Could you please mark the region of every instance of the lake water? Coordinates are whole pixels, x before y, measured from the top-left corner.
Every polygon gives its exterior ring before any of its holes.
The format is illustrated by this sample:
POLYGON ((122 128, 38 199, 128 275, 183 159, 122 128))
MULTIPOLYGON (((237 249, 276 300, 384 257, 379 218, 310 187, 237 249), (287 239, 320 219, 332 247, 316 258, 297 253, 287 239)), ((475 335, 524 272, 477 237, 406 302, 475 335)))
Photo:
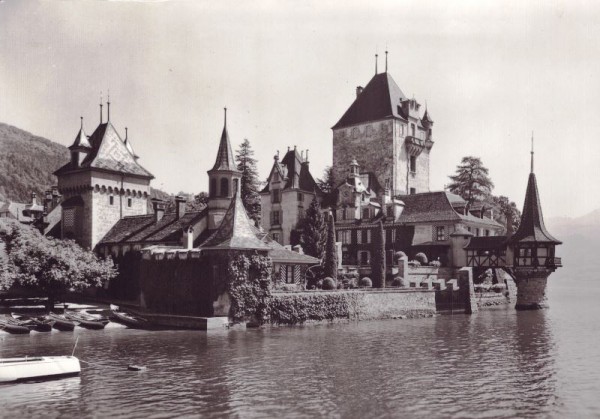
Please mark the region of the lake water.
POLYGON ((549 283, 550 310, 518 313, 513 308, 486 310, 472 316, 460 315, 413 320, 399 320, 213 333, 182 331, 147 332, 114 327, 101 331, 77 330, 73 333, 55 332, 16 336, 0 332, 0 357, 23 355, 60 355, 70 353, 75 337, 80 336, 76 356, 91 364, 82 364, 81 377, 48 382, 0 386, 0 416, 5 417, 208 417, 212 416, 271 417, 600 417, 600 335, 599 316, 600 286, 591 281, 577 282, 555 276, 549 283), (131 363, 146 365, 146 372, 128 372, 125 367, 131 363))

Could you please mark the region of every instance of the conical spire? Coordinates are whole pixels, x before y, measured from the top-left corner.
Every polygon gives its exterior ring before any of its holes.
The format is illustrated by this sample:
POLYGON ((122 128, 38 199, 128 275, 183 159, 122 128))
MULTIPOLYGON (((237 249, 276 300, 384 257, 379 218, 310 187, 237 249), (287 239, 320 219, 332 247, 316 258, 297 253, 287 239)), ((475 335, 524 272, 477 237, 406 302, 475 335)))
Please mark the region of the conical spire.
POLYGON ((533 148, 531 154, 531 171, 528 182, 526 195, 523 208, 520 225, 516 233, 511 237, 510 241, 514 243, 518 242, 541 243, 548 243, 561 244, 561 242, 552 236, 547 230, 544 223, 539 195, 537 185, 535 173, 533 171, 533 148))
POLYGON ((239 193, 236 191, 229 207, 217 230, 199 247, 202 249, 237 249, 242 250, 246 249, 251 250, 270 250, 268 246, 256 237, 255 230, 249 218, 245 209, 239 193))
POLYGON ((80 148, 80 147, 87 148, 91 148, 91 146, 88 140, 88 137, 85 132, 83 126, 83 117, 80 117, 81 123, 80 129, 73 143, 69 148, 69 149, 80 148))
POLYGON ((227 108, 224 108, 224 126, 221 137, 220 143, 216 160, 214 165, 212 171, 220 170, 231 171, 238 171, 235 162, 234 157, 231 146, 227 129, 227 108))

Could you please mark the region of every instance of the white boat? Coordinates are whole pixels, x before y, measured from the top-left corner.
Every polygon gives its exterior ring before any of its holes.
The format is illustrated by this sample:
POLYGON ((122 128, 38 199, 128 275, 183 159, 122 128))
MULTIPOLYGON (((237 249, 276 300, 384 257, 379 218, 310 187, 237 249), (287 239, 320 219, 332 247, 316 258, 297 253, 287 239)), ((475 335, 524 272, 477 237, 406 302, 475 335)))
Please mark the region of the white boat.
POLYGON ((38 357, 0 358, 0 383, 4 383, 20 381, 51 379, 79 375, 81 370, 78 358, 71 356, 42 356, 38 357))

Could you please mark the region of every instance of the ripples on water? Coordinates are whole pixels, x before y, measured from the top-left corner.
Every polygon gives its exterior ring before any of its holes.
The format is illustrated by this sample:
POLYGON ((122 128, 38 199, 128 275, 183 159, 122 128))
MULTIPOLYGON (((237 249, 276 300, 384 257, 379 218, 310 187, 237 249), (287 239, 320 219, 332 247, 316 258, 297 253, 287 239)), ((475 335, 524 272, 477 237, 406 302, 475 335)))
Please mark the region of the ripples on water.
POLYGON ((95 331, 78 330, 74 333, 33 334, 29 336, 16 336, 0 333, 0 357, 28 354, 60 355, 70 353, 75 335, 80 337, 76 356, 92 364, 83 364, 81 377, 41 383, 0 386, 0 414, 4 417, 168 417, 179 416, 304 417, 313 416, 346 417, 523 417, 539 416, 575 417, 600 415, 600 402, 596 397, 600 377, 599 328, 595 320, 600 310, 594 305, 600 295, 600 289, 592 283, 581 285, 590 289, 570 289, 564 279, 550 283, 550 311, 516 313, 512 308, 483 311, 473 316, 457 315, 415 320, 402 320, 226 332, 214 334, 185 331, 148 332, 117 328, 95 331), (147 365, 147 372, 128 372, 125 367, 131 363, 147 365))

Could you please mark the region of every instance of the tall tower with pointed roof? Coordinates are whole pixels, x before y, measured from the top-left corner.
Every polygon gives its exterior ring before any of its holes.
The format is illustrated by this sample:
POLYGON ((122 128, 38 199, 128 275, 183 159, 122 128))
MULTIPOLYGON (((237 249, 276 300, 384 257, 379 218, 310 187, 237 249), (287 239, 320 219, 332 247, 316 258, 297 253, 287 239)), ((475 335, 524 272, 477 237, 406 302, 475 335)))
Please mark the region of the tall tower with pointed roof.
POLYGON ((429 157, 433 142, 432 131, 433 121, 427 109, 421 117, 421 106, 414 98, 408 99, 385 68, 386 72, 375 75, 364 88, 359 86, 356 90, 356 98, 340 119, 333 127, 333 166, 336 180, 340 181, 346 177, 347 169, 353 158, 357 159, 363 170, 374 174, 381 185, 389 185, 393 195, 429 192, 429 157))
POLYGON ((520 310, 537 309, 547 307, 545 290, 548 276, 562 265, 560 258, 555 257, 555 247, 562 243, 551 235, 545 226, 533 164, 533 146, 532 144, 531 161, 531 170, 528 181, 521 221, 518 229, 509 241, 513 251, 513 270, 517 279, 516 283, 518 287, 516 309, 520 310))
POLYGON ((237 169, 230 142, 227 126, 227 107, 224 110, 224 125, 215 162, 212 169, 208 171, 209 183, 208 216, 208 230, 215 230, 220 224, 231 203, 231 199, 239 188, 241 178, 241 174, 237 169))
POLYGON ((62 204, 61 237, 72 238, 85 248, 94 249, 96 245, 119 220, 126 216, 145 215, 147 211, 147 200, 150 194, 150 182, 154 176, 139 164, 132 148, 123 141, 110 121, 102 122, 102 112, 100 123, 90 137, 86 135, 82 123, 79 131, 73 143, 69 148, 71 152, 71 160, 54 173, 58 179, 58 190, 64 197, 62 204))

